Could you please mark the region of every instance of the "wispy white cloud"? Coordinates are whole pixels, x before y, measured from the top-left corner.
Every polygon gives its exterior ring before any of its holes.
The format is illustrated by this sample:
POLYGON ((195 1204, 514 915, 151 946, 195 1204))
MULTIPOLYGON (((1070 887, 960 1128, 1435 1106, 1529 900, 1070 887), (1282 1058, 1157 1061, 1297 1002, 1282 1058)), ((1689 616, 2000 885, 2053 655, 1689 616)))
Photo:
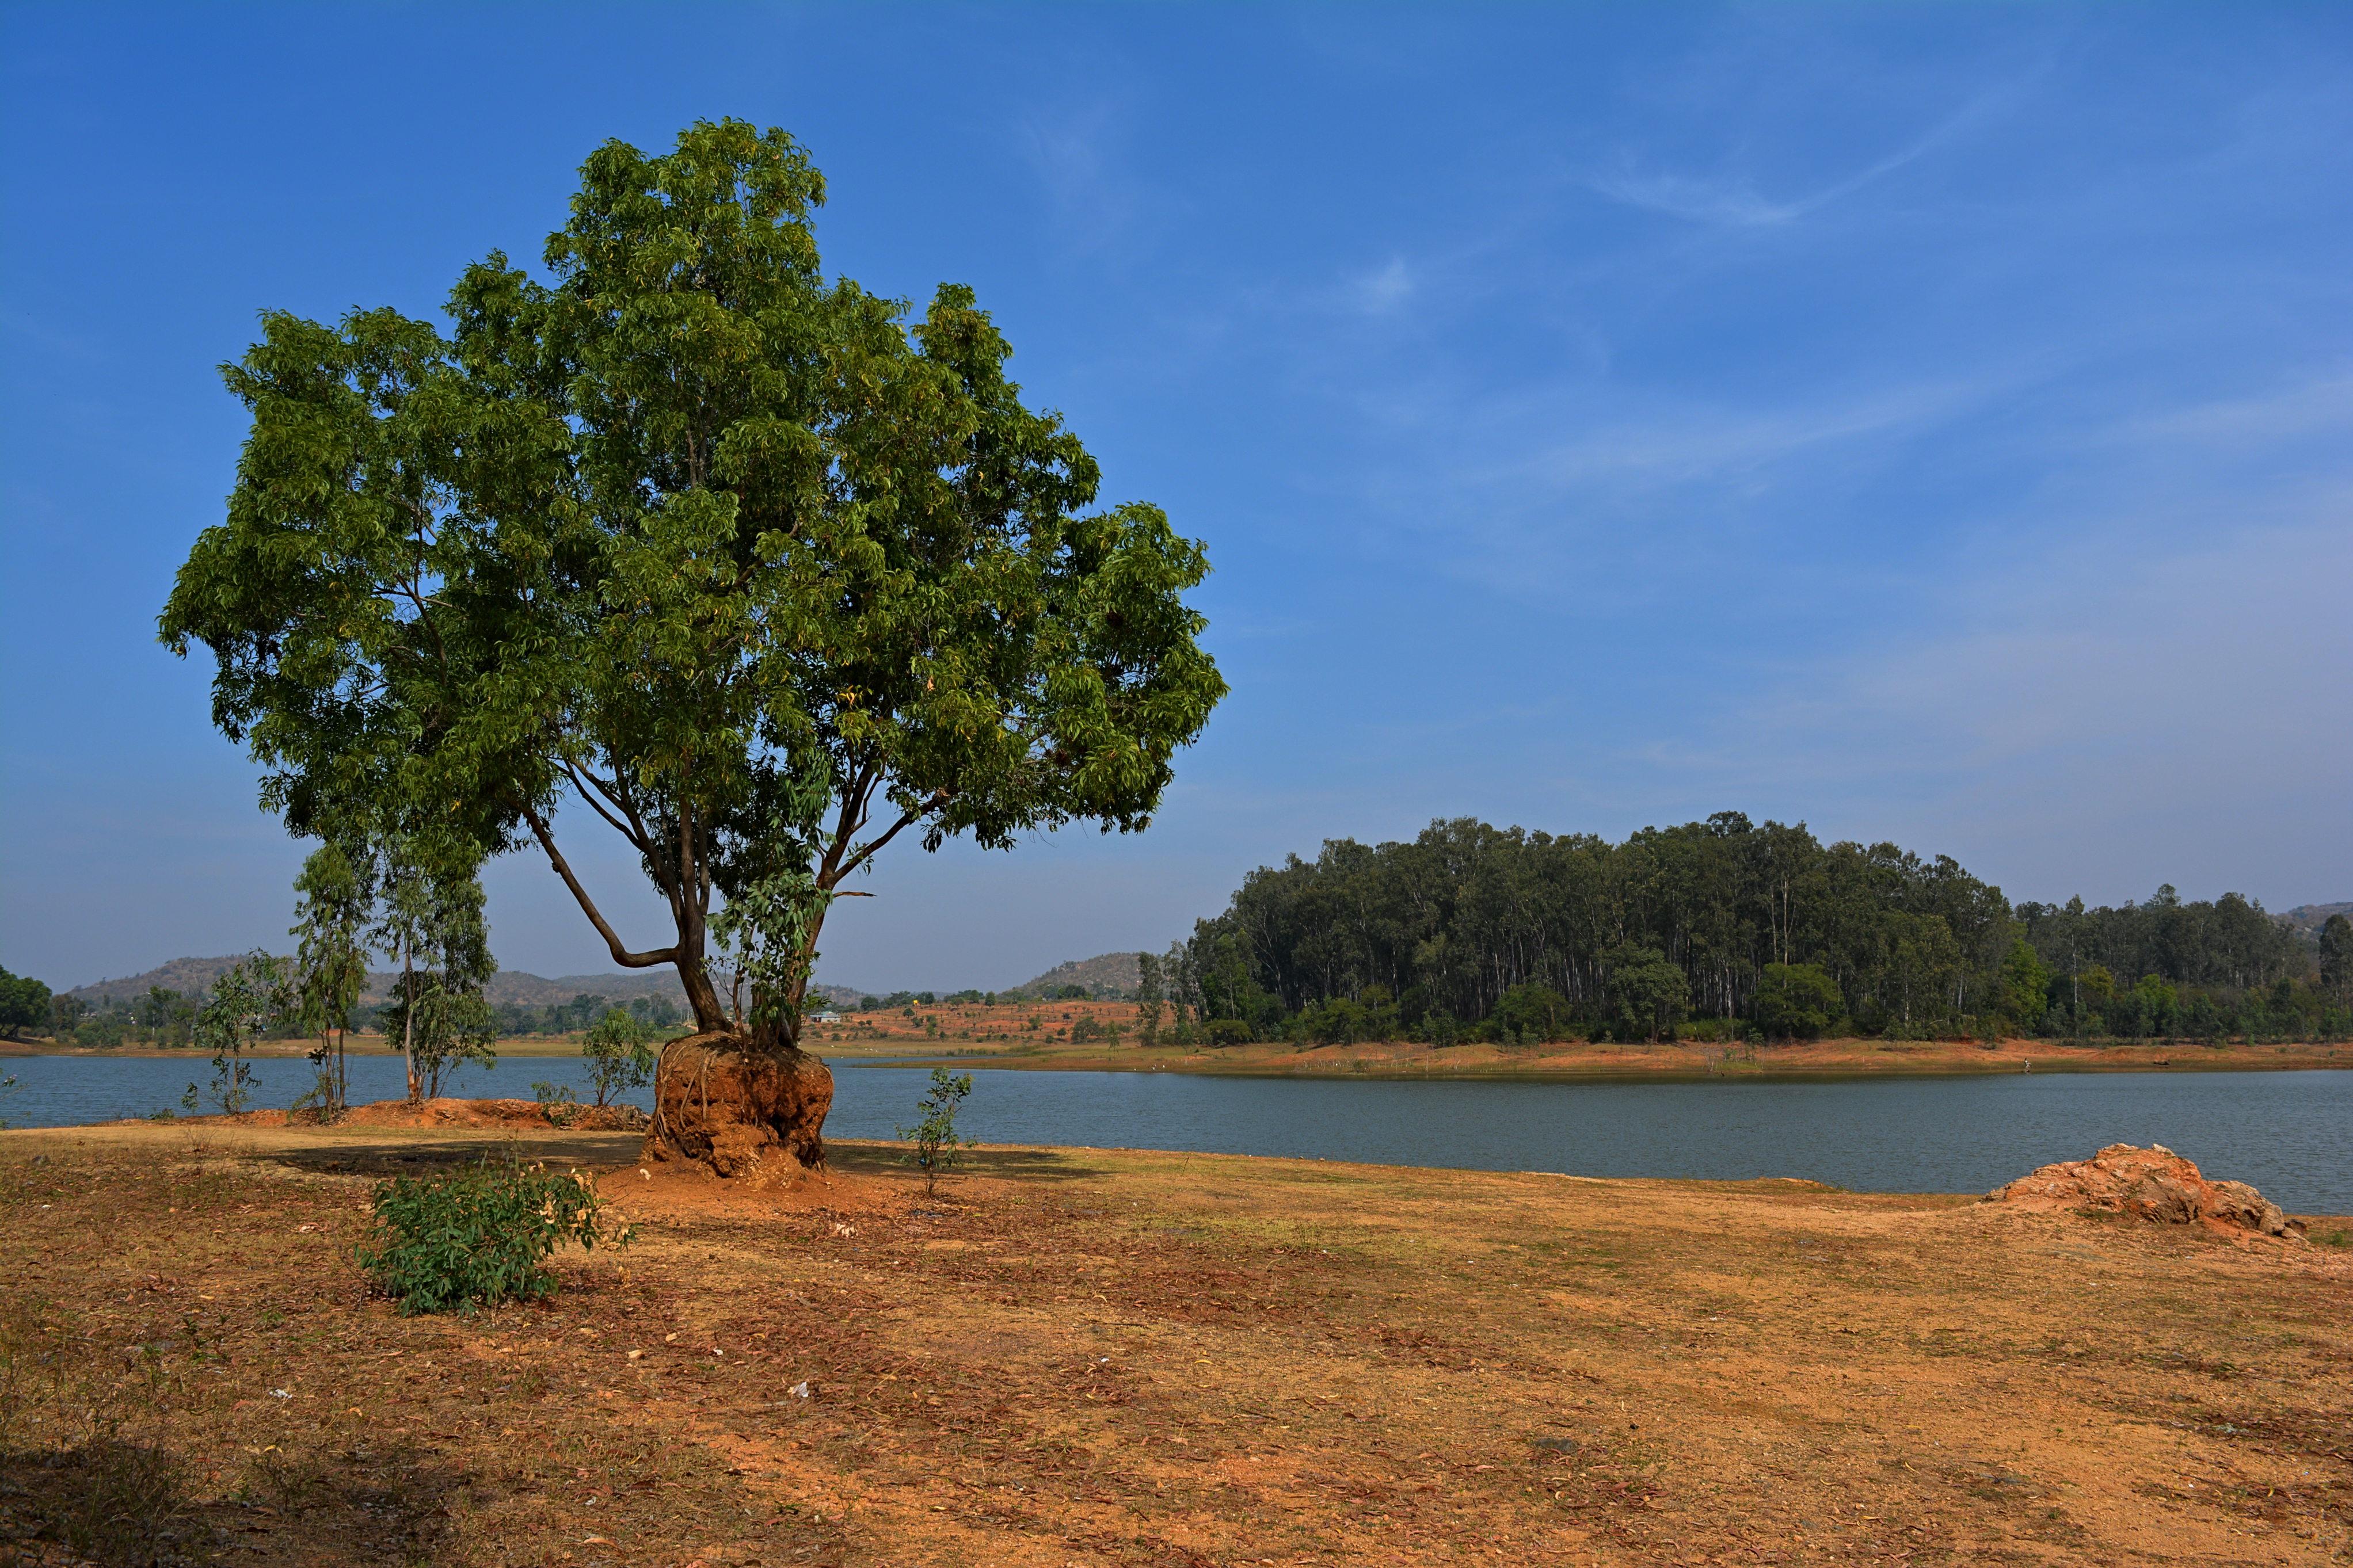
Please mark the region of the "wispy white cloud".
MULTIPOLYGON (((1616 602, 1629 609, 1654 595, 1688 596, 1689 573, 1717 558, 1738 559, 1774 535, 1799 541, 1841 525, 1849 495, 1902 462, 1922 439, 2015 397, 2040 371, 2030 367, 1822 392, 1774 404, 1631 395, 1595 381, 1552 386, 1509 397, 1366 402, 1368 413, 1388 424, 1392 460, 1370 466, 1356 480, 1368 527, 1435 572, 1515 599, 1542 600, 1609 578, 1616 602)), ((1877 560, 1848 560, 1832 575, 1859 575, 1881 564, 1877 560)))
POLYGON ((1417 287, 1415 274, 1402 257, 1393 257, 1384 267, 1349 279, 1342 291, 1342 297, 1353 310, 1366 315, 1387 315, 1398 310, 1413 295, 1417 287))
POLYGON ((1028 106, 1015 122, 1014 147, 1031 170, 1053 216, 1049 232, 1060 248, 1083 256, 1132 244, 1168 205, 1166 195, 1149 190, 1128 150, 1134 105, 1125 100, 1101 98, 1058 106, 1028 106))
POLYGON ((2288 383, 2252 396, 2211 400, 2117 421, 2105 435, 2111 443, 2171 447, 2183 441, 2215 447, 2256 447, 2272 451, 2287 441, 2317 435, 2332 436, 2353 432, 2353 375, 2332 374, 2288 383))
POLYGON ((1689 405, 1656 407, 1641 417, 1610 419, 1538 444, 1524 459, 1492 475, 1498 481, 1556 493, 1599 486, 1643 489, 1725 482, 1747 483, 1780 466, 1841 445, 1887 439, 1978 407, 2008 383, 1989 381, 1933 382, 1883 387, 1805 407, 1749 407, 1689 405))
POLYGON ((1777 198, 1759 192, 1751 177, 1740 174, 1695 175, 1642 166, 1632 153, 1620 153, 1617 166, 1591 176, 1583 183, 1597 193, 1624 204, 1694 222, 1729 227, 1757 227, 1787 225, 1847 197, 1950 143, 2015 100, 2029 82, 2041 75, 2041 69, 1979 92, 1958 110, 1907 144, 1833 182, 1800 195, 1777 198))

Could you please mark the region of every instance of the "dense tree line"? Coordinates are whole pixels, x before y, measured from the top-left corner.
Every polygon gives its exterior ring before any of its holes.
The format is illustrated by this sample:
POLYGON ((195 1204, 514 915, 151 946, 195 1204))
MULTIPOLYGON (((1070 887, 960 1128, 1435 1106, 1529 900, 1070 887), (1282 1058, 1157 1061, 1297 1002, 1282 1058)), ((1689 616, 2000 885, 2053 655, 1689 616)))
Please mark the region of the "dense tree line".
MULTIPOLYGON (((587 1030, 616 1007, 623 1008, 634 1023, 648 1031, 660 1031, 681 1023, 681 1008, 666 997, 639 995, 618 1003, 599 994, 575 994, 569 1001, 536 1006, 510 1003, 490 1005, 498 1037, 504 1038, 566 1036, 587 1030)), ((385 1005, 364 1008, 354 1015, 354 1026, 365 1030, 381 1027, 385 1005)))
MULTIPOLYGON (((58 1044, 102 1048, 130 1045, 185 1047, 194 1045, 195 1021, 210 996, 203 988, 190 994, 156 986, 137 997, 100 996, 95 1002, 60 994, 52 995, 38 982, 24 981, 21 985, 41 987, 37 1006, 27 999, 20 1020, 10 1011, 9 1031, 30 1029, 58 1044)), ((566 1002, 536 1006, 501 1003, 491 1007, 500 1037, 573 1035, 587 1029, 616 1006, 624 1007, 634 1023, 651 1032, 668 1029, 682 1022, 681 1009, 669 998, 638 996, 618 1004, 601 995, 579 994, 566 1002)), ((351 1016, 353 1028, 364 1033, 381 1031, 390 1009, 396 1027, 397 1010, 390 1001, 357 1006, 351 1016)), ((302 1021, 291 1015, 273 1021, 262 1038, 299 1038, 310 1032, 302 1021)))
MULTIPOLYGON (((93 1048, 111 1048, 128 1045, 183 1047, 194 1046, 196 1019, 211 998, 209 991, 201 987, 190 993, 151 985, 143 994, 119 996, 103 993, 94 1000, 60 993, 46 997, 46 1017, 29 1021, 57 1044, 93 1048)), ((299 1025, 288 1023, 280 1037, 293 1037, 302 1033, 299 1025)))
POLYGON ((2235 893, 2210 903, 2181 901, 2171 888, 2120 909, 2020 904, 1944 855, 1928 859, 1892 844, 1822 843, 1805 828, 1721 812, 1704 821, 1638 832, 1624 841, 1498 828, 1468 818, 1436 822, 1409 844, 1328 840, 1316 858, 1254 869, 1221 912, 1153 967, 1176 1010, 1170 1038, 1417 1039, 1808 1036, 1840 1031, 1906 1038, 2007 1032, 2054 1036, 2243 1035, 2265 1038, 2347 1034, 2353 929, 2322 933, 2348 956, 2317 955, 2284 921, 2235 893))

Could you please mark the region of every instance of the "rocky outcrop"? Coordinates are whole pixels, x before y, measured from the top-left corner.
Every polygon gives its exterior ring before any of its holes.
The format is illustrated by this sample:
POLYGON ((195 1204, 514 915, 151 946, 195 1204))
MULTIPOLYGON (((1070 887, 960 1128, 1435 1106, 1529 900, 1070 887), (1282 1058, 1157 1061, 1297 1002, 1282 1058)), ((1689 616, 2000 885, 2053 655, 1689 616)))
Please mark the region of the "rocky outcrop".
POLYGON ((821 1129, 833 1096, 832 1076, 821 1059, 797 1050, 762 1050, 736 1035, 711 1034, 673 1040, 662 1051, 655 1086, 656 1108, 641 1150, 640 1162, 657 1163, 681 1160, 705 1167, 721 1177, 787 1184, 806 1171, 824 1168, 821 1129))
POLYGON ((2160 1145, 2145 1148, 2119 1144, 2103 1148, 2092 1160, 2050 1164, 1988 1194, 1986 1200, 2036 1209, 2117 1214, 2150 1223, 2181 1225, 2200 1224, 2218 1230, 2301 1239, 2305 1228, 2245 1183, 2208 1181, 2192 1162, 2160 1145))

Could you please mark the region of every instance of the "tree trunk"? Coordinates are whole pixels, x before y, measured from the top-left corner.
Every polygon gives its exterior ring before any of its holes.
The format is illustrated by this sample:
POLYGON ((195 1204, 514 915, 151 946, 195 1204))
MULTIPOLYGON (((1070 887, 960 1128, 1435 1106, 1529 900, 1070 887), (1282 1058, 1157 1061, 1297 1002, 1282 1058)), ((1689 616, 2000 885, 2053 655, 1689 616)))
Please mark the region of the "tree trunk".
POLYGON ((733 1027, 724 1005, 712 982, 705 961, 699 952, 690 952, 687 943, 681 939, 675 965, 699 1034, 728 1033, 733 1027))
POLYGON ((415 1004, 416 1000, 412 953, 404 956, 404 994, 405 997, 403 1053, 408 1101, 413 1105, 419 1101, 421 1087, 413 1052, 415 1004))

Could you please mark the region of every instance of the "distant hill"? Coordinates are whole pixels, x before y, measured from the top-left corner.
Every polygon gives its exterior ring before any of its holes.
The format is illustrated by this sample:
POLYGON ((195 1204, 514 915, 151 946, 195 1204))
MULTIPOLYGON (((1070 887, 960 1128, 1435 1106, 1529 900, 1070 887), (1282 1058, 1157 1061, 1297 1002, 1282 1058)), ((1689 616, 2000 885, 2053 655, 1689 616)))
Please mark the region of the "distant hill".
POLYGON ((215 958, 180 957, 138 975, 103 980, 73 989, 68 994, 96 1004, 110 996, 118 1003, 144 997, 151 987, 159 987, 186 994, 207 989, 217 976, 247 956, 241 953, 215 958))
POLYGON ((2310 938, 2316 938, 2321 928, 2331 915, 2344 914, 2353 921, 2353 901, 2321 904, 2307 904, 2284 911, 2282 915, 2295 930, 2310 938))
MULTIPOLYGON (((501 970, 486 985, 484 994, 491 1004, 535 1007, 568 1003, 577 994, 599 995, 618 1002, 640 996, 666 998, 683 1009, 685 997, 674 968, 666 965, 652 969, 561 976, 550 979, 523 972, 501 970)), ((364 1000, 373 1002, 388 998, 399 979, 397 972, 373 972, 364 1000)))
POLYGON ((1139 952, 1103 953, 1089 959, 1063 963, 1014 989, 1031 995, 1073 984, 1084 987, 1091 994, 1100 997, 1113 994, 1131 995, 1140 983, 1139 952))

